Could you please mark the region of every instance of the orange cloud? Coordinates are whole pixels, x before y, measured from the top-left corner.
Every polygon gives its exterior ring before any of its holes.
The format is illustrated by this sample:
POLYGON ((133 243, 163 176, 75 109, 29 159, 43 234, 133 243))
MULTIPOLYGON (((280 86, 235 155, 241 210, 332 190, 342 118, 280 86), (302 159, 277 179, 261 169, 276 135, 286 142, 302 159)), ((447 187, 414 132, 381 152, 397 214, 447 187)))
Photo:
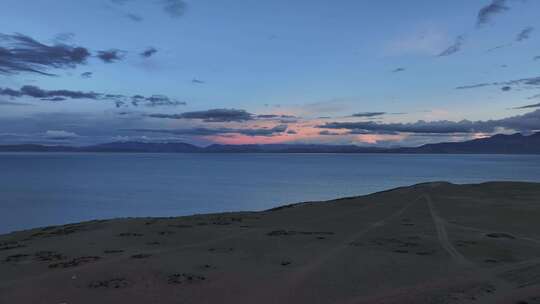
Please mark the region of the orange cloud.
MULTIPOLYGON (((282 133, 271 136, 251 136, 240 134, 216 135, 204 137, 210 141, 222 144, 240 145, 249 144, 268 144, 289 143, 293 142, 300 143, 350 143, 375 144, 384 141, 401 141, 408 136, 401 134, 392 135, 384 134, 372 134, 352 135, 345 132, 335 131, 342 135, 320 135, 321 130, 315 126, 322 124, 317 120, 308 121, 289 124, 288 131, 294 131, 291 133, 282 133)), ((251 127, 263 127, 270 128, 275 127, 275 123, 269 122, 259 122, 251 127)))
POLYGON ((382 141, 400 141, 404 140, 407 136, 403 134, 387 135, 389 134, 363 134, 361 135, 357 135, 356 138, 357 142, 372 144, 375 144, 382 141))

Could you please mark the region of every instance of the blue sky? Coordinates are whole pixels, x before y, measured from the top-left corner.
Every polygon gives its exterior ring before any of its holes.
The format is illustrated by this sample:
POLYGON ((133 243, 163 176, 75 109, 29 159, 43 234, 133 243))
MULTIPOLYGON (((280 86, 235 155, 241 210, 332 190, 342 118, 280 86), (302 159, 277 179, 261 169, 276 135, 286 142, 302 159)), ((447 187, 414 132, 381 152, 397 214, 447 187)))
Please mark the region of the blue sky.
POLYGON ((540 116, 534 105, 540 102, 538 77, 540 49, 540 2, 531 0, 393 1, 267 1, 96 0, 82 1, 58 0, 4 0, 0 17, 3 22, 0 43, 0 91, 0 139, 1 143, 89 144, 116 140, 183 141, 203 145, 213 143, 324 143, 374 145, 416 145, 428 142, 470 139, 495 133, 530 132, 540 130, 540 116), (79 61, 58 57, 57 49, 70 53, 77 46, 89 52, 79 61), (72 98, 73 94, 58 94, 58 90, 99 93, 97 98, 72 98), (39 87, 42 96, 21 89, 26 86, 39 87), (134 94, 144 96, 136 106, 132 103, 134 94), (100 51, 112 55, 110 60, 99 58, 100 51), (19 43, 27 38, 42 45, 19 43), (451 120, 452 130, 439 129, 451 120), (159 104, 149 98, 155 95, 161 97, 159 104), (463 127, 462 119, 474 122, 463 127), (6 93, 8 88, 21 94, 6 93), (455 89, 479 84, 483 86, 455 89), (150 50, 148 57, 140 55, 150 50))

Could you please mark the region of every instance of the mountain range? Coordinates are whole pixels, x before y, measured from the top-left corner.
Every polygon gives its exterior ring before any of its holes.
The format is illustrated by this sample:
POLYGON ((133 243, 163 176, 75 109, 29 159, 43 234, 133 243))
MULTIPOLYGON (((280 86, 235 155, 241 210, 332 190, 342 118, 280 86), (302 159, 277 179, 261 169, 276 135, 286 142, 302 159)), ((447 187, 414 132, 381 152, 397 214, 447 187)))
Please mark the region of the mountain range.
POLYGON ((423 145, 418 147, 384 148, 378 147, 364 147, 353 145, 293 144, 239 145, 227 145, 215 144, 205 147, 200 147, 185 143, 158 143, 136 142, 114 142, 89 146, 77 147, 73 146, 25 144, 17 145, 0 145, 0 152, 89 152, 144 153, 371 153, 442 154, 540 154, 540 131, 527 136, 518 133, 510 135, 499 134, 489 137, 461 142, 449 142, 423 145))

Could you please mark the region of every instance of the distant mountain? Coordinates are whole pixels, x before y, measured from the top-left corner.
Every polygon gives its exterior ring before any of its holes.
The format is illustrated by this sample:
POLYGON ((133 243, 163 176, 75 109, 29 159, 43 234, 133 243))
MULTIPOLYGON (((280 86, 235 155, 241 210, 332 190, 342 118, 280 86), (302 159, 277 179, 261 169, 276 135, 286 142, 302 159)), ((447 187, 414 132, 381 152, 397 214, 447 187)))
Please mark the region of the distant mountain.
POLYGON ((433 144, 427 144, 419 147, 403 148, 391 148, 361 147, 353 145, 314 145, 292 144, 244 145, 223 145, 215 144, 204 148, 185 143, 155 143, 133 142, 115 142, 83 147, 57 146, 35 145, 31 144, 19 145, 0 145, 0 152, 71 152, 148 153, 397 153, 418 154, 422 153, 431 154, 540 154, 540 132, 527 136, 518 133, 511 135, 498 134, 491 137, 461 142, 452 142, 433 144))
POLYGON ((203 152, 204 149, 187 143, 154 143, 132 142, 114 142, 102 144, 82 147, 58 146, 32 145, 0 145, 0 152, 98 152, 121 153, 119 152, 128 153, 196 153, 203 152))
POLYGON ((80 151, 87 152, 127 152, 150 153, 194 153, 203 152, 204 149, 187 143, 153 143, 131 142, 113 142, 111 143, 107 143, 79 148, 80 151))
POLYGON ((529 136, 525 136, 519 133, 508 135, 498 134, 491 137, 484 138, 461 142, 431 144, 427 144, 419 147, 411 148, 401 148, 395 149, 391 152, 404 153, 430 153, 434 154, 438 153, 455 154, 540 154, 540 131, 529 136))
POLYGON ((22 144, 20 145, 0 145, 0 152, 76 152, 79 150, 75 147, 61 146, 49 146, 33 144, 22 144))

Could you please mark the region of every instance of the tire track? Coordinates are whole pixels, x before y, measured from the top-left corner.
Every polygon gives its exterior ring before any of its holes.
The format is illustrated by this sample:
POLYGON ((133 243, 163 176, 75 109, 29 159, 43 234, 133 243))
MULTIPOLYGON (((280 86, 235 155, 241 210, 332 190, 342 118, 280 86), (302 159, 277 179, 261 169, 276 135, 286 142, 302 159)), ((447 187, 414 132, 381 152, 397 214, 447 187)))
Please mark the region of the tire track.
POLYGON ((341 253, 349 248, 351 242, 355 241, 367 233, 373 230, 383 226, 388 222, 400 216, 410 207, 421 199, 423 197, 421 195, 398 210, 391 213, 387 216, 377 221, 373 222, 366 227, 358 231, 351 236, 343 240, 341 244, 315 258, 315 259, 295 272, 289 275, 287 279, 288 283, 283 285, 287 287, 280 293, 279 291, 276 296, 281 300, 276 303, 286 303, 291 302, 291 300, 294 296, 296 290, 307 278, 311 277, 313 273, 320 269, 328 260, 334 259, 341 253))
POLYGON ((436 228, 438 238, 440 243, 443 248, 452 258, 455 262, 461 265, 469 266, 473 263, 468 260, 453 246, 448 237, 447 231, 446 229, 445 220, 440 217, 435 209, 431 198, 428 193, 422 196, 427 201, 430 211, 433 220, 436 228))

